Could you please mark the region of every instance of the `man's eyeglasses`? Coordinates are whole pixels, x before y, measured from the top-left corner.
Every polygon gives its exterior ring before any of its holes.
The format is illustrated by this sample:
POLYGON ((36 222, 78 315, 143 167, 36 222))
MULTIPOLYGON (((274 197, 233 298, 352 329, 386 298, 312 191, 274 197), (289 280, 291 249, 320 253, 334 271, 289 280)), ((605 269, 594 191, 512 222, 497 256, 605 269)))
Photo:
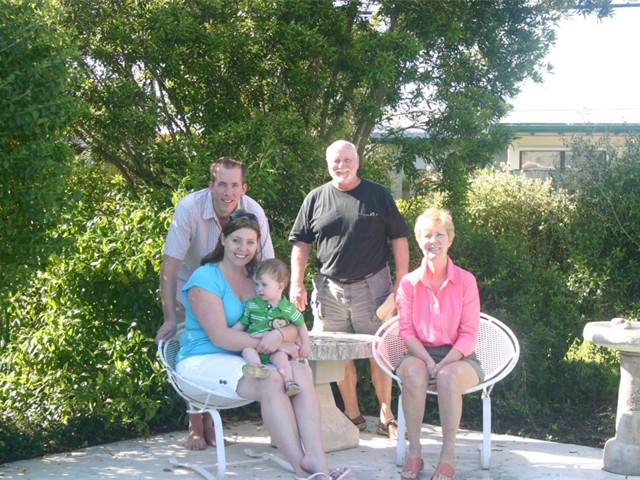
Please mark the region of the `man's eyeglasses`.
POLYGON ((257 222, 259 223, 258 219, 256 215, 252 213, 244 211, 236 211, 232 213, 231 213, 229 217, 229 221, 234 221, 239 219, 242 218, 246 218, 252 221, 257 222))

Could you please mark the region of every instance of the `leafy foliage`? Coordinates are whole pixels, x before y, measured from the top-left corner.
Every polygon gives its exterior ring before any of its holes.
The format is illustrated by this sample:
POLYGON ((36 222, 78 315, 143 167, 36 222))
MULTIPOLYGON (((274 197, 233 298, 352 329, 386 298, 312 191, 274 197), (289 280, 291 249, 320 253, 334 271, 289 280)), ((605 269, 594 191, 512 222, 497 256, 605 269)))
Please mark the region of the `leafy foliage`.
MULTIPOLYGON (((572 259, 575 254, 575 234, 570 227, 578 206, 575 198, 554 187, 550 181, 544 182, 506 173, 479 171, 474 179, 469 194, 469 216, 477 235, 470 236, 466 251, 475 251, 468 259, 470 268, 478 277, 484 308, 512 325, 521 343, 522 351, 520 363, 514 375, 508 382, 509 389, 506 393, 511 410, 522 410, 534 428, 538 428, 537 416, 545 412, 571 403, 571 398, 578 398, 574 382, 570 380, 576 376, 577 364, 565 360, 572 345, 581 340, 585 318, 572 291, 568 280, 572 274, 572 259), (478 242, 477 234, 484 238, 484 242, 478 242), (484 248, 489 242, 494 244, 488 249, 484 248)), ((594 404, 588 405, 581 399, 585 413, 597 408, 594 404)), ((605 395, 596 399, 602 403, 605 395)))
MULTIPOLYGON (((456 262, 477 274, 486 310, 511 324, 522 340, 522 363, 494 396, 502 414, 526 418, 530 426, 552 408, 600 409, 611 396, 615 358, 579 342, 581 324, 594 313, 605 317, 614 310, 637 312, 638 254, 625 241, 637 246, 637 141, 622 156, 593 157, 584 167, 589 174, 564 192, 502 173, 474 173, 509 136, 487 126, 505 112, 504 96, 515 92, 519 82, 545 68, 541 60, 552 41, 554 22, 577 5, 606 16, 608 1, 518 2, 451 1, 288 1, 252 0, 138 1, 54 0, 25 3, 0 0, 0 153, 4 177, 0 192, 0 253, 7 268, 2 269, 0 365, 0 462, 82 446, 175 423, 185 410, 159 370, 152 338, 161 315, 157 299, 158 271, 164 236, 177 195, 206 184, 209 161, 221 155, 236 155, 248 165, 249 194, 261 202, 271 220, 277 255, 286 258, 290 248, 285 238, 303 196, 327 177, 322 151, 329 141, 341 137, 353 139, 364 159, 362 172, 381 182, 388 168, 405 171, 421 195, 400 204, 410 224, 425 205, 445 205, 453 210, 458 234, 452 253, 456 262), (375 125, 390 125, 395 149, 366 148, 375 125), (568 380, 592 376, 603 380, 600 392, 582 397, 585 387, 568 380), (418 157, 434 168, 422 179, 414 166, 418 157), (429 137, 416 139, 404 134, 407 128, 428 129, 429 137), (72 161, 70 145, 76 141, 82 151, 72 161), (619 198, 601 195, 609 191, 623 191, 619 198), (410 121, 398 126, 397 114, 410 121)), ((377 410, 365 366, 360 384, 363 411, 377 410)))
POLYGON ((640 263, 640 165, 640 135, 636 132, 628 135, 623 148, 614 148, 607 138, 595 143, 590 138, 574 140, 573 145, 576 161, 575 170, 557 174, 555 183, 574 194, 577 206, 571 222, 572 236, 575 240, 575 253, 571 258, 572 275, 569 283, 573 291, 580 299, 581 308, 595 320, 627 315, 631 318, 638 318, 640 314, 640 278, 637 273, 640 263))
MULTIPOLYGON (((74 49, 69 44, 68 32, 61 27, 57 13, 44 2, 13 2, 1 1, 0 6, 0 168, 2 172, 0 187, 0 254, 4 267, 0 273, 0 280, 6 287, 18 284, 21 271, 28 266, 38 265, 51 249, 46 233, 47 229, 57 221, 58 210, 64 203, 61 186, 72 151, 65 133, 77 113, 78 103, 70 93, 71 66, 70 59, 74 49)), ((0 312, 4 303, 0 292, 0 312)))
POLYGON ((415 158, 423 158, 441 174, 442 189, 451 192, 453 201, 464 202, 467 166, 488 163, 495 149, 506 144, 509 135, 499 129, 487 130, 508 110, 504 98, 514 95, 524 78, 537 79, 546 66, 542 61, 554 39, 553 25, 579 5, 584 15, 595 11, 606 16, 609 1, 520 2, 451 1, 409 2, 404 0, 294 1, 252 0, 235 1, 201 0, 191 2, 58 0, 80 48, 78 61, 87 75, 76 91, 91 107, 75 129, 97 160, 114 165, 131 184, 193 187, 192 178, 201 186, 202 172, 213 157, 231 154, 258 168, 286 173, 292 189, 279 182, 256 195, 269 212, 291 213, 288 205, 279 205, 273 198, 290 198, 296 205, 325 172, 316 152, 338 137, 352 139, 362 157, 375 127, 381 126, 400 143, 407 129, 418 129, 430 135, 414 144, 393 167, 414 175, 415 158), (306 168, 290 168, 295 163, 306 168))
POLYGON ((170 211, 148 192, 141 192, 133 199, 117 181, 107 179, 99 169, 84 166, 77 171, 89 195, 83 195, 81 184, 72 182, 77 205, 65 215, 53 236, 58 239, 59 251, 49 256, 47 269, 33 271, 26 288, 15 293, 6 314, 12 330, 11 341, 3 351, 0 372, 0 406, 15 427, 34 444, 44 444, 45 449, 56 449, 55 435, 62 425, 78 429, 79 442, 92 442, 95 431, 84 430, 80 418, 93 425, 99 435, 130 432, 145 433, 154 420, 161 421, 172 413, 178 419, 178 413, 170 407, 182 404, 173 397, 159 368, 152 335, 161 315, 157 300, 157 278, 163 239, 158 233, 165 230, 170 211), (98 206, 90 201, 96 187, 103 196, 98 206), (88 178, 104 183, 85 183, 88 178))

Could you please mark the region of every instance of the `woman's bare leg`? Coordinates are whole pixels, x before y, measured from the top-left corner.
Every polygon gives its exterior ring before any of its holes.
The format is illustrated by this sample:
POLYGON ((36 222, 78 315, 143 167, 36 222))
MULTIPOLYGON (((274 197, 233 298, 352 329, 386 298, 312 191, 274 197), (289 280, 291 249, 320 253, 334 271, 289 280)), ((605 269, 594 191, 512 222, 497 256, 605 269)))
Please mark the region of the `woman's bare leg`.
MULTIPOLYGON (((443 439, 439 462, 455 465, 455 450, 457 434, 461 418, 463 401, 462 396, 465 391, 478 383, 478 376, 474 369, 467 363, 458 360, 446 366, 437 374, 438 403, 443 439)), ((438 475, 434 480, 441 480, 438 475)))
POLYGON ((206 426, 207 420, 210 425, 211 433, 213 430, 211 415, 205 414, 189 414, 189 423, 187 440, 185 445, 188 450, 204 450, 207 446, 206 426))
POLYGON ((320 407, 317 396, 310 367, 304 363, 296 362, 291 362, 293 377, 303 391, 296 396, 291 398, 291 402, 298 426, 300 437, 305 448, 305 454, 300 466, 307 472, 312 473, 319 472, 328 473, 329 471, 323 443, 321 421, 320 407))
POLYGON ((408 357, 401 364, 397 371, 402 383, 402 403, 409 444, 407 458, 421 458, 421 447, 420 438, 425 409, 426 399, 426 394, 428 383, 428 373, 426 364, 421 360, 414 357, 408 357))
POLYGON ((307 472, 301 466, 304 454, 290 398, 285 395, 282 377, 275 373, 263 380, 258 380, 242 378, 238 384, 237 393, 244 398, 259 401, 261 405, 261 414, 265 427, 271 436, 273 442, 292 466, 298 476, 306 476, 307 472))

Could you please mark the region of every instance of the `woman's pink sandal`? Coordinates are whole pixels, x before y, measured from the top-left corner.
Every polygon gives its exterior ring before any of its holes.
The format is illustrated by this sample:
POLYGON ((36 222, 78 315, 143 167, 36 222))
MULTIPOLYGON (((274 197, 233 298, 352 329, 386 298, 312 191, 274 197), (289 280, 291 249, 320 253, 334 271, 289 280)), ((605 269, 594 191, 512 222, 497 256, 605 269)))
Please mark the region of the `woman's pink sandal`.
POLYGON ((453 480, 455 475, 455 469, 452 465, 442 462, 437 465, 437 466, 431 478, 433 480, 437 476, 446 476, 449 480, 453 480))
POLYGON ((344 467, 342 468, 336 468, 330 471, 330 475, 329 476, 331 480, 341 480, 352 470, 349 468, 344 467))
POLYGON ((420 477, 420 473, 424 468, 424 461, 420 458, 415 457, 413 458, 407 458, 404 463, 401 474, 401 479, 406 480, 415 480, 420 477))

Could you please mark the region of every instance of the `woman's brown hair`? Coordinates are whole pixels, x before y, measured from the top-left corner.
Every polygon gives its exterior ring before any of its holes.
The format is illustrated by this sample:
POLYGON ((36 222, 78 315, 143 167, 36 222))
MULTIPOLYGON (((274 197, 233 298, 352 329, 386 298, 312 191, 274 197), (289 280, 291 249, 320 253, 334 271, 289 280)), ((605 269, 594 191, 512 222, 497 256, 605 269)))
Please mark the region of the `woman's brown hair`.
MULTIPOLYGON (((257 234, 258 248, 260 248, 261 243, 260 241, 261 235, 259 223, 257 217, 252 213, 239 210, 232 213, 227 223, 222 227, 222 231, 215 248, 211 253, 202 258, 201 265, 208 263, 216 263, 222 260, 224 256, 224 247, 222 243, 223 237, 227 237, 239 229, 246 228, 254 230, 257 234)), ((258 251, 247 265, 248 270, 255 270, 258 263, 259 252, 258 251)))

